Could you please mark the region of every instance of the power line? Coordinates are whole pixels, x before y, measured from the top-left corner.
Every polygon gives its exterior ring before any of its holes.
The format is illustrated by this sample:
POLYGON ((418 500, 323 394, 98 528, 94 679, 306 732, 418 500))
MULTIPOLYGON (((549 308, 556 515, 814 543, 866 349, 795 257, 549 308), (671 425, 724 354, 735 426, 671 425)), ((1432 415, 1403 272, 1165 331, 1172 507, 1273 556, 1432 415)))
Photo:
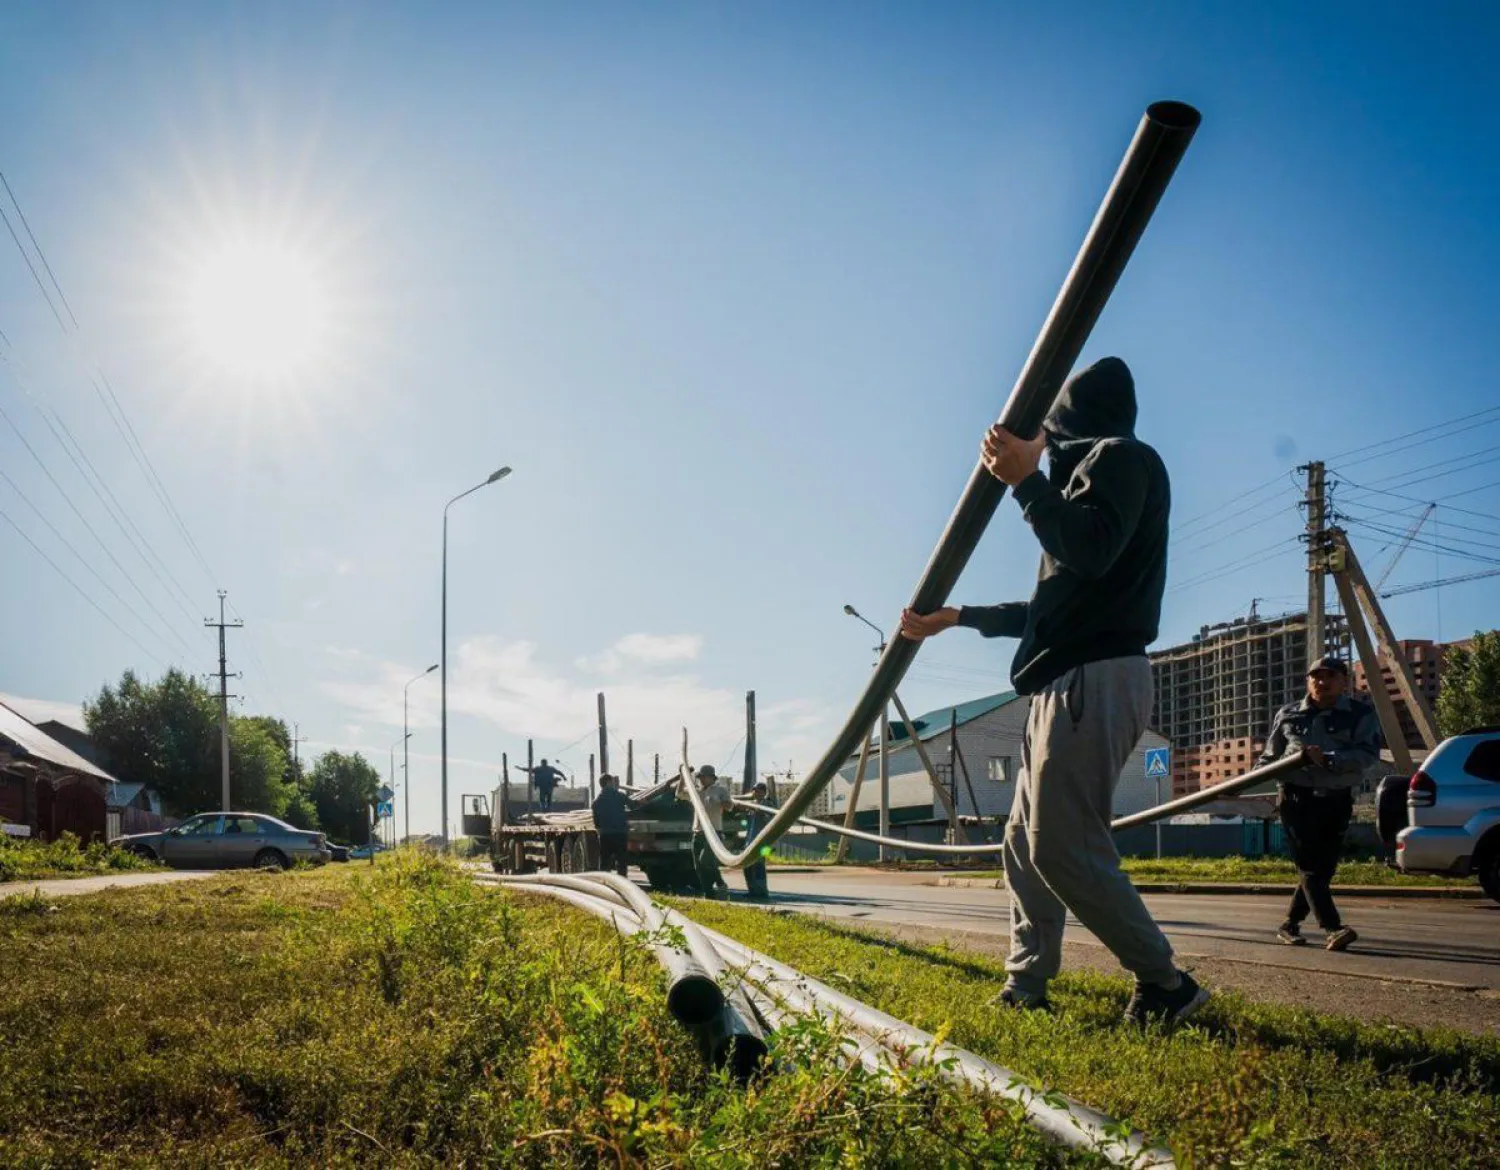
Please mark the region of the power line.
MULTIPOLYGON (((1359 454, 1395 444, 1404 444, 1403 451, 1441 440, 1470 430, 1500 422, 1500 405, 1424 427, 1395 437, 1370 444, 1333 456, 1327 461, 1330 465, 1351 455, 1359 454), (1409 443, 1405 440, 1449 427, 1456 429, 1431 436, 1416 443, 1409 443), (1456 426, 1460 423, 1468 424, 1463 426, 1456 426)), ((1353 466, 1383 457, 1383 453, 1377 452, 1349 462, 1343 466, 1353 466)), ((1329 470, 1337 470, 1331 466, 1329 470)))
POLYGON ((0 213, 18 250, 22 255, 61 330, 79 346, 81 354, 98 375, 97 379, 91 376, 90 381, 135 462, 202 569, 212 583, 215 577, 187 527, 144 448, 129 417, 108 378, 79 341, 82 331, 50 264, 9 184, 5 181, 5 189, 30 238, 36 253, 74 322, 74 330, 70 331, 57 310, 25 248, 1 208, 0 213))
POLYGON ((16 532, 40 556, 87 602, 97 611, 118 631, 153 661, 160 665, 165 665, 164 661, 149 650, 127 631, 88 594, 43 550, 24 532, 6 512, 0 509, 0 519, 4 519, 16 532))
POLYGON ((178 639, 185 651, 192 653, 191 648, 140 587, 89 522, 7 412, 0 406, 0 416, 11 428, 77 517, 117 569, 167 629, 178 639))
POLYGON ((46 516, 22 489, 4 470, 0 468, 0 476, 52 534, 95 578, 135 620, 155 638, 161 638, 162 634, 130 606, 125 600, 46 516))

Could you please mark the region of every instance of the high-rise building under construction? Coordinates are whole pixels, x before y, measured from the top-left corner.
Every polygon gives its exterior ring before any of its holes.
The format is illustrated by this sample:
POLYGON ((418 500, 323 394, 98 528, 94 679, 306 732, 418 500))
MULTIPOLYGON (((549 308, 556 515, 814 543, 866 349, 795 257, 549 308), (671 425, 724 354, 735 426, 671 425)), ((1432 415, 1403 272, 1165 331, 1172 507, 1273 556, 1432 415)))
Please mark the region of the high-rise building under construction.
MULTIPOLYGON (((1172 748, 1172 793, 1177 796, 1238 775, 1254 764, 1277 709, 1305 694, 1305 669, 1309 660, 1307 613, 1301 612, 1262 618, 1252 605, 1249 616, 1202 628, 1192 641, 1150 653, 1155 691, 1151 727, 1169 740, 1172 748)), ((1324 652, 1349 658, 1349 632, 1341 614, 1326 614, 1324 620, 1324 652)))

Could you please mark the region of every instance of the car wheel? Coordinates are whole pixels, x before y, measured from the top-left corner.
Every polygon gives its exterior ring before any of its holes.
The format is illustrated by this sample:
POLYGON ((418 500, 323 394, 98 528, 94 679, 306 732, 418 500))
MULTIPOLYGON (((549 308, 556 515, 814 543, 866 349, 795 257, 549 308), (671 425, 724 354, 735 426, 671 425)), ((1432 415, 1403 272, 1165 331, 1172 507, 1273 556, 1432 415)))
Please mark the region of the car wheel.
POLYGON ((289 866, 286 857, 276 849, 265 849, 256 855, 253 862, 254 868, 276 871, 285 869, 289 866))
POLYGON ((1493 830, 1481 841, 1476 857, 1474 868, 1484 892, 1495 901, 1500 902, 1500 830, 1493 830))
POLYGON ((155 862, 157 859, 155 852, 150 848, 146 846, 136 846, 131 851, 134 855, 146 861, 155 862))

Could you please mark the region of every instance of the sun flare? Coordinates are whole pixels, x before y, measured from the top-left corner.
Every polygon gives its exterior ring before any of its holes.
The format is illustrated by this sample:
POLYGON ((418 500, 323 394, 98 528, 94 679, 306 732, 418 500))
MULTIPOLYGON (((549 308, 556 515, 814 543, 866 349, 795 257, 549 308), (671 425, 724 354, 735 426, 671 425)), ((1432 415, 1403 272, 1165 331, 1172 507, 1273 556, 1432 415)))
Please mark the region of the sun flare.
POLYGON ((189 277, 186 299, 187 318, 194 346, 203 360, 224 373, 249 380, 290 379, 307 372, 322 358, 329 329, 329 293, 318 267, 306 256, 273 241, 236 240, 204 255, 189 277))

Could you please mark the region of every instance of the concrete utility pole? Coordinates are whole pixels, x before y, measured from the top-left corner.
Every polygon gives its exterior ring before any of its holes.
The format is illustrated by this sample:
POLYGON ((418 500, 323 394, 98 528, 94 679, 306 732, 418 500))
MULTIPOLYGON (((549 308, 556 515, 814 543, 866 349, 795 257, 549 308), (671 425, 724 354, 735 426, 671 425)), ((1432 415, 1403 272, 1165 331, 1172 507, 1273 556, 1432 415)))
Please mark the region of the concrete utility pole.
POLYGON ((291 742, 294 755, 294 774, 300 782, 301 775, 298 745, 302 742, 306 742, 305 737, 300 737, 300 725, 294 722, 293 733, 291 742))
POLYGON ((1302 467, 1307 479, 1305 497, 1306 515, 1308 590, 1307 666, 1324 655, 1325 644, 1325 583, 1326 559, 1324 530, 1327 518, 1324 462, 1312 461, 1302 467))
MULTIPOLYGON (((230 773, 230 755, 228 729, 228 699, 237 697, 227 693, 227 679, 226 632, 227 628, 243 628, 244 622, 239 620, 229 622, 225 620, 225 591, 219 590, 218 594, 220 614, 217 622, 205 618, 205 627, 218 628, 219 646, 219 664, 221 744, 222 811, 231 812, 230 773)), ((237 672, 233 677, 241 677, 237 672)))
POLYGON ((527 813, 535 812, 533 789, 533 781, 535 760, 534 759, 534 741, 528 738, 527 745, 527 813))
POLYGON ((746 741, 743 778, 743 789, 748 792, 752 790, 757 777, 757 753, 755 693, 752 689, 746 693, 746 741))
MULTIPOLYGON (((868 731, 863 739, 844 821, 845 829, 855 827, 855 820, 858 802, 868 764, 870 749, 870 738, 868 731)), ((834 864, 842 864, 846 861, 851 838, 840 836, 836 850, 834 864)))
POLYGON ((627 751, 626 764, 626 775, 625 786, 628 788, 634 788, 634 782, 633 770, 634 764, 633 739, 627 739, 626 747, 627 751))
POLYGON ((608 741, 605 696, 603 692, 598 692, 597 697, 597 713, 599 752, 599 765, 601 774, 609 773, 608 741))

